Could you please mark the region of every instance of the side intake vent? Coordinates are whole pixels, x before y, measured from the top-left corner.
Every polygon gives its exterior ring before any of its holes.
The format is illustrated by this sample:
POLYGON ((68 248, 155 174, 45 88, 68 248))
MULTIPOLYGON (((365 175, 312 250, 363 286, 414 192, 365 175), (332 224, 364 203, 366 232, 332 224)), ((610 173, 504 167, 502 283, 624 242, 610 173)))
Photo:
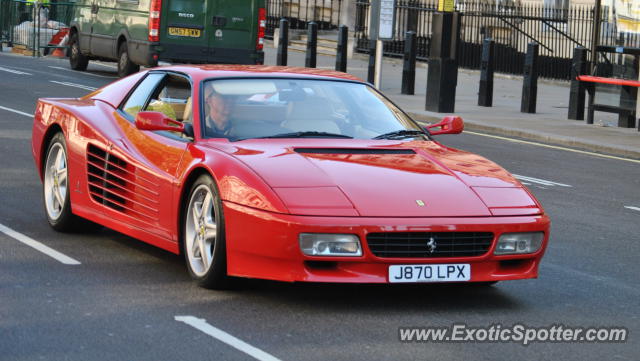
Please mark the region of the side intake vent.
POLYGON ((294 151, 298 153, 317 154, 416 154, 412 149, 380 149, 358 148, 294 148, 294 151))
POLYGON ((140 176, 136 168, 122 159, 90 143, 87 150, 88 184, 90 194, 93 200, 115 210, 122 212, 146 222, 157 219, 158 213, 158 199, 159 195, 156 184, 140 176))

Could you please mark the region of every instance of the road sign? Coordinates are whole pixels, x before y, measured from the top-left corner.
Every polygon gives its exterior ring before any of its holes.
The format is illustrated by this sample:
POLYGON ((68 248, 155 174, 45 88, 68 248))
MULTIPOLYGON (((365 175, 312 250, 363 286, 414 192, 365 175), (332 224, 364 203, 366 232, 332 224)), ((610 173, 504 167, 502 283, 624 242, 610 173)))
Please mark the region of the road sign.
POLYGON ((383 40, 391 40, 394 38, 395 22, 395 0, 381 0, 379 10, 379 17, 378 39, 383 40))
POLYGON ((454 10, 455 5, 455 1, 453 0, 439 0, 438 3, 438 11, 445 12, 453 12, 454 10))
POLYGON ((371 3, 370 34, 370 38, 374 40, 393 40, 395 33, 395 18, 396 0, 372 0, 371 3))

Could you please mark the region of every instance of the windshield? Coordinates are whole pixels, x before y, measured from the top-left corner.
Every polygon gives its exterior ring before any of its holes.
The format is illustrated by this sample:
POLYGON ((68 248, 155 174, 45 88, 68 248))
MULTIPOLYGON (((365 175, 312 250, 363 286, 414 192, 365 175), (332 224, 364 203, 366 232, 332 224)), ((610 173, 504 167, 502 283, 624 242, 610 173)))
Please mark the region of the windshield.
POLYGON ((425 136, 424 130, 374 89, 365 84, 341 81, 259 78, 261 79, 222 79, 205 81, 202 102, 204 104, 203 135, 209 138, 227 138, 231 140, 241 140, 251 138, 327 137, 344 138, 372 139, 390 134, 415 137, 425 136))

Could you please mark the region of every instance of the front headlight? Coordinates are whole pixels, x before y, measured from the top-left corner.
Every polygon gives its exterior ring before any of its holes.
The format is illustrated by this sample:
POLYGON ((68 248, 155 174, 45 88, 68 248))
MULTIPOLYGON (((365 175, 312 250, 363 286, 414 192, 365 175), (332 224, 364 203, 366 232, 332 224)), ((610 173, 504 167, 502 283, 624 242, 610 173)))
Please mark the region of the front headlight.
POLYGON ((544 232, 528 232, 526 233, 506 233, 500 236, 494 252, 495 255, 502 255, 523 254, 534 253, 540 249, 544 236, 544 232))
POLYGON ((331 234, 309 233, 301 233, 299 236, 299 244, 302 251, 305 255, 314 256, 361 256, 362 254, 359 237, 357 235, 349 234, 331 234))

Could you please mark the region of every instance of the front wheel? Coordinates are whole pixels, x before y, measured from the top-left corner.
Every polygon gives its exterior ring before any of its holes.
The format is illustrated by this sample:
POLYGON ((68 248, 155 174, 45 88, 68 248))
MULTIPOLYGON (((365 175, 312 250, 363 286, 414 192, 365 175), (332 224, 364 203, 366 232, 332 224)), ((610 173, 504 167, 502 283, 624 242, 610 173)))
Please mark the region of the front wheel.
POLYGON ((68 176, 68 162, 66 142, 62 133, 57 133, 50 142, 44 167, 44 171, 43 192, 45 209, 48 221, 51 227, 58 231, 70 231, 75 220, 71 210, 68 176))
POLYGON ((87 69, 89 60, 87 56, 83 55, 80 50, 79 43, 79 38, 77 33, 71 36, 70 45, 70 52, 69 57, 70 65, 71 69, 80 71, 84 71, 87 69))
POLYGON ((182 223, 183 231, 183 250, 190 275, 202 287, 214 289, 223 289, 229 287, 229 278, 227 274, 225 233, 224 226, 224 216, 222 210, 222 204, 213 180, 209 175, 201 175, 192 186, 185 204, 182 223))

